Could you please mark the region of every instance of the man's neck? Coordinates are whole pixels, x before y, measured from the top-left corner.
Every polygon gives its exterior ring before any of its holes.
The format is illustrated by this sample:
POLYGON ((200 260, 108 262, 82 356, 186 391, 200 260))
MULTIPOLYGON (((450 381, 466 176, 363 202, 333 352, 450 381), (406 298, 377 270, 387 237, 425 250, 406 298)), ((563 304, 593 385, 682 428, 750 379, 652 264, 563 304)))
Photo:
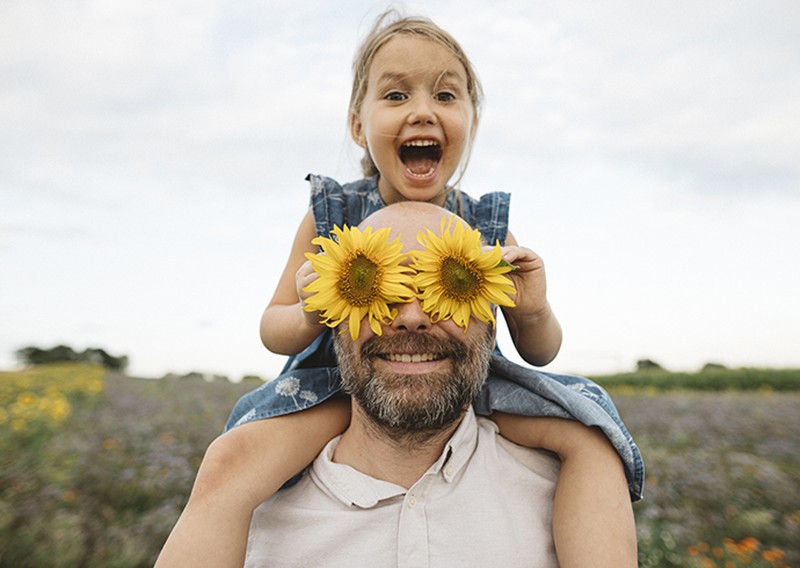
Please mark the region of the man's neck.
POLYGON ((447 443, 460 423, 461 419, 450 425, 435 432, 416 432, 400 435, 388 431, 375 423, 355 404, 353 410, 351 424, 342 436, 334 452, 333 461, 348 465, 361 472, 374 478, 390 482, 408 489, 421 478, 426 471, 439 459, 447 443))

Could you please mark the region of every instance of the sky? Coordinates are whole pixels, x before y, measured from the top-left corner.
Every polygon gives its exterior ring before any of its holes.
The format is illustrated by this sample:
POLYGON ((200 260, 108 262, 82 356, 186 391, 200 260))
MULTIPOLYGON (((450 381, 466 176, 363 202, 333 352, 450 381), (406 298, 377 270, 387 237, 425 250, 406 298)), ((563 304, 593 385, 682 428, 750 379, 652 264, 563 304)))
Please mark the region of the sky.
MULTIPOLYGON (((325 174, 343 182, 358 179, 360 153, 349 137, 346 122, 353 52, 386 3, 352 0, 337 2, 309 1, 3 0, 0 4, 0 369, 15 368, 14 350, 27 346, 101 347, 115 355, 129 355, 131 374, 148 377, 195 371, 226 375, 235 380, 244 375, 275 376, 285 360, 261 346, 257 325, 283 268, 296 229, 308 206, 307 173, 325 174)), ((645 357, 673 370, 697 370, 709 361, 729 366, 800 367, 800 33, 800 5, 793 1, 570 2, 443 0, 399 5, 408 13, 428 16, 458 38, 477 70, 487 95, 472 157, 460 187, 474 196, 497 190, 512 192, 511 229, 519 242, 543 256, 547 267, 549 299, 565 331, 561 353, 545 370, 593 375, 631 370, 645 357)), ((502 326, 499 344, 519 362, 502 326)))

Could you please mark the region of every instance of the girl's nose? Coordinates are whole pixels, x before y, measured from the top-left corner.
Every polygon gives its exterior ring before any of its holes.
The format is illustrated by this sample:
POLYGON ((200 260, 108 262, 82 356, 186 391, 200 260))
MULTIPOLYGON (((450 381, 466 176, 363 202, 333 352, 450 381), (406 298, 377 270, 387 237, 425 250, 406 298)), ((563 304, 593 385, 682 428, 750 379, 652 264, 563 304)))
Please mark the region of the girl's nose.
POLYGON ((408 303, 396 304, 394 307, 398 310, 396 316, 390 326, 393 331, 418 332, 422 332, 429 331, 432 325, 429 315, 422 310, 420 301, 416 299, 408 303))
POLYGON ((437 121, 436 114, 433 107, 433 102, 427 96, 416 96, 412 104, 408 118, 408 123, 412 125, 425 124, 435 124, 437 121))

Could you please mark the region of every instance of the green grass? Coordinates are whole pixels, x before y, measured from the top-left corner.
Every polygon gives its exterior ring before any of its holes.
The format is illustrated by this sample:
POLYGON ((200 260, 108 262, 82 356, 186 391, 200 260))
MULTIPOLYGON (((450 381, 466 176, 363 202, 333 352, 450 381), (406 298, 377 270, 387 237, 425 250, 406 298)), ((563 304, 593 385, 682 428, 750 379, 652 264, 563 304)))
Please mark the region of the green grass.
POLYGON ((677 373, 664 370, 650 370, 613 375, 593 376, 592 379, 608 389, 640 389, 661 391, 680 390, 718 391, 724 390, 771 391, 800 391, 800 369, 776 369, 740 368, 738 369, 711 369, 693 373, 677 373))

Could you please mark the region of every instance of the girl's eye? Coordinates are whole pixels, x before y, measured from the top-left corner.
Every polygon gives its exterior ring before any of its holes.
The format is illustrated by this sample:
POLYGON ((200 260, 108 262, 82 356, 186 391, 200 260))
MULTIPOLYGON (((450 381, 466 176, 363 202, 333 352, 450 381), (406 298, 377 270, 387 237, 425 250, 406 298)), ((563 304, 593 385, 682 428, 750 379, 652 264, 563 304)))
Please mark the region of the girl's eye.
POLYGON ((447 91, 443 91, 435 94, 435 99, 440 102, 449 102, 455 100, 455 95, 451 92, 447 91))
POLYGON ((400 101, 405 100, 406 97, 405 94, 399 91, 391 91, 385 95, 386 100, 393 101, 400 101))

